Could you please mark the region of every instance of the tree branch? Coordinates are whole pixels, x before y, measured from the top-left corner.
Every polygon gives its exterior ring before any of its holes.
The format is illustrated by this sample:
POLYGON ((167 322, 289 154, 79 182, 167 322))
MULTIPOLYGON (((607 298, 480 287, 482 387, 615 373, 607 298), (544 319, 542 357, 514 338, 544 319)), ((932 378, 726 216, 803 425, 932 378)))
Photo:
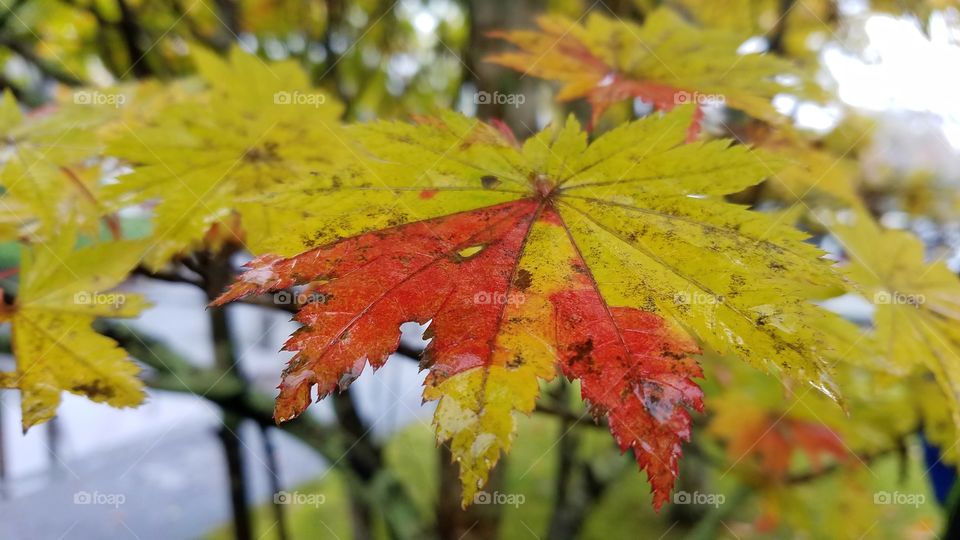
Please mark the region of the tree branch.
POLYGON ((175 283, 179 283, 188 284, 200 288, 204 287, 203 282, 198 279, 194 279, 183 275, 176 270, 168 271, 153 271, 141 266, 133 270, 133 274, 151 279, 175 283))
POLYGON ((5 35, 0 37, 0 46, 5 47, 9 49, 37 68, 41 73, 66 85, 71 86, 80 86, 84 84, 83 80, 71 72, 43 59, 25 43, 15 38, 5 35))

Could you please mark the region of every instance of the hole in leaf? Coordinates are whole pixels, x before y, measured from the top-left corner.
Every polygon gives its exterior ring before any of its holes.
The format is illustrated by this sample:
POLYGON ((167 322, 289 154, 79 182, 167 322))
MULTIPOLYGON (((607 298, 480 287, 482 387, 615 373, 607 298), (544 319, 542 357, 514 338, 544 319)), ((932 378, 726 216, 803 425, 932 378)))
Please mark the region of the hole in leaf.
POLYGON ((401 333, 401 342, 408 347, 415 350, 423 350, 430 342, 430 338, 425 336, 427 330, 432 320, 422 324, 415 321, 408 321, 401 324, 399 328, 401 333))

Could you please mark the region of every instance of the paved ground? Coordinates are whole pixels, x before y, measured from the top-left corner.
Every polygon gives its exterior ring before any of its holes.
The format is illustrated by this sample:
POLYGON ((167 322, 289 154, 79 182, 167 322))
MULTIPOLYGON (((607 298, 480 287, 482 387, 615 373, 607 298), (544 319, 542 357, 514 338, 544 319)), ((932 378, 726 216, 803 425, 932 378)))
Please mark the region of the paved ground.
MULTIPOLYGON (((77 539, 121 539, 162 540, 195 538, 230 518, 226 471, 219 442, 213 427, 192 426, 143 440, 134 445, 103 452, 91 458, 66 464, 49 477, 20 480, 17 484, 19 492, 0 502, 0 520, 4 525, 0 537, 6 540, 77 539)), ((297 442, 284 436, 278 450, 284 465, 280 472, 284 486, 293 484, 325 470, 321 460, 297 442)), ((260 465, 263 455, 258 431, 252 427, 242 430, 247 446, 246 458, 251 499, 257 501, 269 500, 270 492, 266 468, 260 465)))

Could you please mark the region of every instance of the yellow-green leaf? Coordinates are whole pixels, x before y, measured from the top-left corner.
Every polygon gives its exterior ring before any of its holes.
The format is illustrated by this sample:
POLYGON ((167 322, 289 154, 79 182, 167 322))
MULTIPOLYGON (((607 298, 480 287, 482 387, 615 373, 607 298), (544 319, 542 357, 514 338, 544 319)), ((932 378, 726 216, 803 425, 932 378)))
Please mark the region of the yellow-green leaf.
POLYGON ((235 47, 226 60, 199 48, 193 55, 207 89, 199 95, 167 107, 163 114, 138 125, 111 144, 110 152, 137 166, 133 173, 120 178, 120 183, 108 190, 114 205, 121 206, 155 200, 153 242, 145 262, 153 269, 164 265, 172 256, 200 245, 212 225, 229 219, 237 212, 243 217, 247 208, 252 211, 251 226, 244 228, 255 250, 260 233, 283 225, 267 215, 267 223, 257 222, 270 207, 260 204, 266 196, 302 188, 319 168, 329 166, 347 152, 337 123, 343 107, 330 96, 311 86, 307 77, 294 60, 270 64, 235 47))
POLYGON ((960 279, 941 261, 925 262, 924 245, 918 238, 905 231, 882 230, 867 214, 855 213, 853 223, 831 225, 831 230, 841 241, 849 259, 849 271, 852 284, 875 306, 874 323, 875 338, 886 359, 904 375, 919 370, 932 374, 945 398, 955 424, 960 427, 960 279))
POLYGON ((3 308, 5 317, 12 325, 12 346, 17 368, 15 373, 2 373, 2 386, 21 389, 23 429, 49 420, 56 413, 62 391, 67 391, 118 407, 140 405, 144 396, 141 382, 137 378, 139 369, 112 340, 95 332, 90 326, 97 317, 133 317, 147 305, 142 296, 124 292, 111 291, 138 262, 145 247, 143 242, 119 241, 73 250, 74 235, 68 234, 50 243, 39 243, 22 251, 21 276, 16 302, 3 308))

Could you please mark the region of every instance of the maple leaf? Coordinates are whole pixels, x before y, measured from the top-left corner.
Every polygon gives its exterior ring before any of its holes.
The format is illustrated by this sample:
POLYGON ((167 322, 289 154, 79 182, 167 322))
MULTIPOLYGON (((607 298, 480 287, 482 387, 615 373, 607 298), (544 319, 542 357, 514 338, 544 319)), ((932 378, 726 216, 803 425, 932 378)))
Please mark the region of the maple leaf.
MULTIPOLYGON (((520 50, 492 55, 488 60, 534 76, 563 83, 558 98, 563 101, 586 97, 592 106, 594 124, 608 107, 629 97, 637 97, 661 110, 670 110, 679 104, 706 101, 725 104, 772 123, 780 123, 781 118, 771 103, 771 97, 780 93, 815 94, 815 90, 789 61, 767 54, 741 54, 737 52, 744 38, 736 33, 724 30, 695 28, 669 9, 661 8, 650 13, 643 26, 591 12, 584 24, 561 16, 544 16, 536 19, 541 31, 500 31, 492 34, 516 45, 520 50), (788 76, 801 81, 796 86, 784 82, 788 76)), ((699 113, 691 127, 691 135, 695 136, 699 126, 699 113)))
POLYGON ((836 32, 836 4, 828 0, 810 0, 799 5, 788 6, 776 0, 729 0, 722 2, 707 0, 668 0, 665 4, 669 5, 689 19, 704 27, 721 29, 736 34, 744 41, 755 36, 764 38, 767 46, 774 47, 784 55, 808 63, 816 62, 826 37, 836 32))
MULTIPOLYGON (((801 206, 800 211, 822 206, 835 207, 862 208, 863 204, 857 189, 857 166, 855 161, 845 157, 866 134, 860 129, 855 139, 841 143, 845 151, 835 153, 829 150, 831 140, 827 137, 820 140, 808 140, 799 133, 788 129, 777 130, 766 124, 749 123, 736 135, 738 139, 749 141, 764 150, 772 152, 789 163, 770 177, 767 185, 775 198, 801 206)), ((854 130, 855 126, 846 126, 831 133, 830 137, 845 139, 846 132, 854 130)))
POLYGON ((3 189, 0 199, 0 221, 8 226, 0 231, 0 237, 7 239, 28 238, 35 241, 44 241, 60 235, 64 227, 75 226, 82 232, 94 237, 100 233, 101 218, 105 218, 115 233, 119 234, 119 223, 109 215, 109 209, 99 200, 101 168, 97 166, 62 167, 46 161, 36 161, 28 166, 14 159, 5 165, 0 174, 0 185, 3 189))
POLYGON ((853 181, 856 177, 856 164, 851 160, 803 145, 776 148, 777 154, 794 161, 791 166, 786 167, 771 179, 771 184, 781 198, 790 202, 802 202, 819 197, 835 206, 840 205, 853 208, 862 208, 862 203, 853 181))
POLYGON ((97 154, 101 147, 100 143, 91 137, 91 132, 108 120, 116 109, 99 107, 83 106, 60 95, 60 100, 26 117, 22 113, 12 92, 6 88, 0 101, 0 145, 5 155, 3 161, 18 160, 27 167, 41 160, 64 166, 74 165, 97 154))
MULTIPOLYGON (((709 428, 711 433, 726 441, 726 451, 731 464, 735 466, 749 457, 755 458, 760 478, 765 482, 777 483, 785 480, 790 470, 791 461, 795 453, 802 453, 807 457, 814 472, 820 468, 824 455, 843 463, 850 458, 849 451, 838 433, 823 423, 815 416, 811 419, 788 415, 791 409, 785 411, 767 410, 752 399, 741 394, 732 394, 719 397, 711 403, 711 412, 715 413, 709 428)), ((808 405, 804 405, 805 410, 799 413, 812 412, 808 405)))
MULTIPOLYGON (((862 496, 874 509, 872 494, 876 487, 862 494, 850 483, 851 477, 864 476, 874 482, 871 461, 899 447, 903 438, 915 433, 918 427, 913 390, 898 376, 896 384, 883 383, 891 377, 872 360, 876 357, 869 339, 848 339, 847 343, 860 349, 850 362, 838 365, 834 373, 844 390, 844 410, 820 394, 801 389, 793 391, 776 384, 772 377, 743 364, 708 354, 701 359, 706 376, 704 387, 709 424, 700 437, 712 436, 722 441, 728 466, 722 467, 723 476, 734 475, 756 490, 763 514, 756 525, 769 529, 804 514, 813 513, 821 531, 819 520, 837 504, 833 498, 824 499, 824 493, 854 500, 862 496), (802 486, 811 486, 813 498, 802 497, 802 486)), ((938 391, 933 393, 937 409, 943 411, 943 402, 938 391)), ((812 525, 792 523, 793 530, 810 530, 812 525)), ((853 525, 861 528, 859 535, 876 517, 853 525)))
MULTIPOLYGON (((101 221, 110 212, 99 200, 101 167, 82 162, 97 154, 99 143, 90 144, 90 131, 107 121, 89 107, 60 103, 27 118, 23 117, 12 94, 7 89, 0 104, 0 149, 3 155, 0 173, 0 237, 7 239, 26 238, 36 241, 42 241, 61 234, 61 229, 72 224, 79 225, 83 233, 98 235, 101 221)), ((115 227, 115 222, 108 218, 108 223, 115 227)))
MULTIPOLYGON (((928 377, 923 372, 908 378, 900 377, 894 380, 903 384, 902 392, 906 393, 909 398, 906 405, 901 406, 897 413, 905 417, 915 414, 920 418, 914 419, 913 431, 922 430, 926 439, 933 445, 939 448, 942 461, 949 464, 960 464, 960 451, 954 443, 960 438, 960 426, 956 424, 955 406, 944 406, 944 393, 939 381, 928 377)), ((887 381, 885 390, 889 391, 890 387, 896 388, 894 381, 887 381)))
POLYGON ((0 306, 0 320, 12 323, 12 350, 17 366, 16 372, 0 374, 0 386, 21 390, 23 430, 53 418, 59 404, 61 391, 67 391, 118 407, 140 405, 144 396, 142 384, 137 377, 139 369, 112 340, 95 332, 90 326, 97 317, 135 317, 146 305, 143 298, 135 294, 108 291, 122 280, 137 263, 146 245, 138 241, 116 241, 73 250, 75 236, 64 231, 64 235, 49 243, 42 243, 21 250, 20 282, 15 304, 0 306))
POLYGON ((692 380, 701 371, 690 356, 699 350, 685 329, 714 349, 731 349, 752 363, 828 387, 825 351, 812 324, 828 315, 804 300, 804 288, 835 279, 829 266, 799 232, 780 227, 764 216, 724 202, 722 195, 761 181, 776 160, 724 141, 683 145, 694 108, 685 107, 670 114, 629 123, 589 143, 574 117, 529 139, 519 148, 496 127, 452 113, 410 124, 389 121, 351 127, 348 134, 361 145, 356 162, 341 170, 322 171, 298 207, 324 208, 324 212, 303 211, 274 244, 280 252, 301 253, 288 259, 269 253, 249 262, 249 269, 217 302, 307 284, 323 299, 303 306, 295 318, 303 325, 284 346, 296 353, 284 372, 275 411, 279 422, 293 418, 309 406, 314 385, 321 397, 352 382, 368 363, 377 369, 397 347, 402 322, 430 323, 423 366, 430 369, 424 397, 439 402, 434 419, 440 441, 449 440, 464 483, 464 503, 469 502, 502 452, 510 449, 517 412, 531 412, 538 392, 537 379, 551 380, 557 370, 578 381, 595 415, 605 415, 620 446, 632 450, 650 479, 657 508, 666 501, 677 472, 680 444, 691 436, 688 408, 701 409, 701 392, 692 380))
MULTIPOLYGON (((138 166, 107 192, 117 208, 148 201, 159 201, 154 209, 154 243, 144 262, 151 268, 162 267, 172 256, 201 244, 208 230, 217 223, 230 221, 234 213, 260 214, 264 207, 258 203, 262 193, 294 187, 308 178, 316 168, 329 164, 344 146, 334 131, 343 106, 311 85, 295 60, 269 64, 235 47, 226 61, 200 48, 193 53, 198 72, 206 87, 203 93, 168 106, 162 115, 152 117, 121 135, 109 148, 110 153, 138 166)), ((247 235, 276 231, 277 224, 258 222, 258 226, 244 228, 247 235)))
POLYGON ((777 0, 731 0, 722 3, 705 0, 669 0, 665 3, 671 6, 679 12, 703 26, 714 28, 721 28, 738 34, 743 40, 752 36, 765 34, 771 31, 779 21, 778 4, 777 0))
POLYGON ((852 223, 832 223, 829 229, 841 242, 849 258, 849 272, 851 285, 874 305, 874 337, 892 369, 902 375, 914 373, 924 368, 934 376, 947 403, 955 426, 960 427, 960 330, 957 323, 960 318, 960 279, 941 261, 925 263, 923 243, 909 232, 882 230, 868 214, 855 213, 852 223))

